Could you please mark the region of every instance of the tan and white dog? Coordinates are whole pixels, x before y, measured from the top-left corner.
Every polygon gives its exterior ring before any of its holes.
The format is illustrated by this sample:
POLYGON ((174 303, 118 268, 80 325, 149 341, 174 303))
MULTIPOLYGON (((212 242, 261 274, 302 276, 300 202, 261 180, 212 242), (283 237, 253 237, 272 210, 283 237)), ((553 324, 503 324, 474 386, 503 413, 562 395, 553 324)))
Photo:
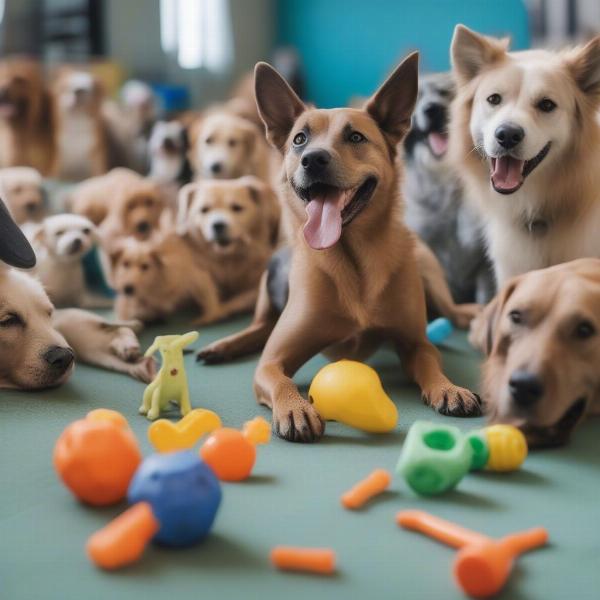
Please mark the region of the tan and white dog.
POLYGON ((450 138, 450 152, 458 173, 484 221, 484 229, 499 286, 513 276, 580 257, 600 256, 600 125, 597 115, 600 104, 600 37, 596 37, 585 46, 561 52, 534 50, 508 53, 508 41, 484 37, 460 25, 455 30, 451 53, 458 88, 452 111, 450 138))
POLYGON ((0 195, 6 203, 15 222, 21 224, 28 222, 39 222, 45 215, 45 196, 42 177, 38 171, 31 167, 8 167, 0 169, 0 195))

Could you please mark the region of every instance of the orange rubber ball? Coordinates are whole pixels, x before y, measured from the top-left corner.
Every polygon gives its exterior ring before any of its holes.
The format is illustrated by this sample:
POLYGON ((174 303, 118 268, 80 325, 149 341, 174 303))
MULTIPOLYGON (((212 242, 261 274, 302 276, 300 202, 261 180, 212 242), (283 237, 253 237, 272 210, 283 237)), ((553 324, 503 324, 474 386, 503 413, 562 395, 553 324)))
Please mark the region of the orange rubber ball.
POLYGON ((85 502, 94 505, 108 505, 121 501, 126 495, 129 484, 142 459, 142 455, 135 437, 129 429, 109 420, 82 419, 74 422, 65 429, 57 441, 54 450, 54 466, 61 479, 76 497, 85 502))
POLYGON ((200 455, 203 461, 208 464, 220 480, 232 482, 241 481, 249 477, 256 460, 256 448, 240 431, 230 428, 222 428, 213 432, 207 439, 200 449, 200 455))

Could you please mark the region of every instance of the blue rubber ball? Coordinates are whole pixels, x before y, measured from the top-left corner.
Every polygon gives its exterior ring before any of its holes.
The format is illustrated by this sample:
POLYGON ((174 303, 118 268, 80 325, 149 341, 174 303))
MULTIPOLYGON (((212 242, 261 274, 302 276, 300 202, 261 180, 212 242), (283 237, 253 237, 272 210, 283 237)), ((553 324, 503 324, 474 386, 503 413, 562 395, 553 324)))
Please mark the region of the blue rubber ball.
POLYGON ((136 472, 129 486, 128 501, 133 504, 144 500, 151 504, 154 515, 160 523, 160 528, 153 540, 158 544, 181 547, 196 544, 207 536, 212 526, 221 501, 222 494, 219 482, 211 469, 192 451, 177 452, 151 455, 144 460, 136 472))

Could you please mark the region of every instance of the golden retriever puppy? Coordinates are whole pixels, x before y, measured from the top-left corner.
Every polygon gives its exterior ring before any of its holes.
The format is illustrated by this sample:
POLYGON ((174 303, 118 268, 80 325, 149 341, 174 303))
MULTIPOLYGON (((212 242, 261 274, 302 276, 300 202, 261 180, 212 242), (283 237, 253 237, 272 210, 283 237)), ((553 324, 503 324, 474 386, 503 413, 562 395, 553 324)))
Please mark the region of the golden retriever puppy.
POLYGON ((19 224, 30 222, 39 222, 46 214, 45 198, 45 192, 43 188, 42 176, 37 170, 31 167, 7 167, 0 170, 0 195, 6 203, 14 220, 19 224))
POLYGON ((260 62, 255 69, 258 108, 270 142, 283 156, 281 178, 283 214, 293 250, 289 275, 289 296, 280 316, 268 295, 268 273, 264 277, 254 321, 245 331, 213 343, 199 353, 199 358, 211 362, 263 349, 253 382, 257 401, 273 410, 273 429, 281 438, 296 442, 314 442, 322 436, 326 425, 311 403, 303 397, 292 378, 299 368, 322 350, 332 357, 365 359, 385 340, 392 342, 409 377, 420 387, 424 402, 442 414, 465 416, 480 414, 480 401, 477 394, 453 384, 443 373, 439 353, 427 339, 425 296, 415 250, 415 240, 402 221, 402 200, 398 184, 402 165, 396 155, 397 147, 408 130, 418 91, 418 56, 415 52, 404 60, 361 109, 319 110, 306 106, 273 68, 260 62))
POLYGON ((266 181, 269 176, 269 151, 264 140, 263 132, 253 123, 232 113, 221 110, 217 110, 207 114, 194 122, 189 131, 190 141, 189 159, 196 178, 206 178, 232 179, 247 175, 255 175, 266 181))
POLYGON ((123 188, 131 184, 143 181, 143 177, 131 169, 123 168, 116 168, 103 175, 90 178, 75 187, 69 197, 69 204, 72 211, 91 220, 95 225, 99 225, 107 217, 110 207, 123 188))
POLYGON ((598 368, 600 357, 600 259, 581 259, 516 277, 509 281, 481 315, 473 321, 470 341, 487 355, 483 370, 483 393, 486 409, 492 421, 510 423, 521 427, 532 445, 541 446, 557 445, 566 442, 573 428, 588 414, 600 414, 600 372, 598 368))
POLYGON ((535 49, 519 52, 508 52, 508 41, 489 38, 458 25, 452 44, 452 61, 457 84, 457 95, 453 104, 450 131, 450 154, 457 172, 464 184, 467 198, 472 200, 484 223, 484 231, 499 287, 514 275, 591 255, 600 258, 600 124, 597 113, 600 106, 600 36, 593 39, 585 46, 560 52, 535 49))
POLYGON ((19 58, 8 58, 0 61, 0 167, 19 166, 31 166, 45 176, 51 173, 55 156, 55 142, 50 98, 45 86, 41 67, 36 61, 19 58))
POLYGON ((152 240, 142 242, 131 238, 120 241, 118 248, 111 253, 111 283, 117 293, 115 304, 115 311, 119 319, 126 320, 136 319, 145 322, 164 320, 180 310, 189 309, 197 311, 200 316, 195 322, 200 325, 220 320, 245 309, 244 305, 235 299, 228 302, 220 302, 217 287, 206 267, 201 265, 193 248, 184 240, 174 233, 152 240))
POLYGON ((100 308, 113 306, 110 299, 94 295, 86 287, 82 259, 94 246, 98 240, 96 228, 87 218, 72 214, 61 214, 47 217, 41 224, 24 228, 36 253, 37 263, 34 272, 40 280, 54 305, 58 307, 75 307, 100 308))
POLYGON ((0 388, 38 389, 57 386, 65 382, 72 373, 74 361, 74 353, 64 338, 54 327, 52 321, 53 307, 40 282, 29 275, 0 265, 0 388))
POLYGON ((155 361, 151 358, 144 358, 140 348, 140 344, 136 334, 142 327, 142 322, 135 321, 110 322, 93 313, 75 308, 55 310, 52 320, 54 326, 69 342, 74 351, 77 362, 85 363, 111 370, 127 374, 134 378, 147 383, 153 379, 156 369, 155 361))
POLYGON ((110 165, 109 150, 109 132, 102 113, 102 106, 104 99, 104 92, 98 79, 86 71, 66 67, 59 70, 53 82, 52 89, 57 153, 54 166, 54 177, 63 180, 78 181, 106 173, 110 165))
POLYGON ((258 284, 276 245, 279 228, 279 206, 274 193, 268 185, 252 175, 232 180, 206 180, 184 186, 180 192, 176 231, 181 235, 187 235, 198 248, 203 260, 217 283, 221 299, 228 300, 235 296, 245 296, 247 310, 253 309, 257 295, 258 284))

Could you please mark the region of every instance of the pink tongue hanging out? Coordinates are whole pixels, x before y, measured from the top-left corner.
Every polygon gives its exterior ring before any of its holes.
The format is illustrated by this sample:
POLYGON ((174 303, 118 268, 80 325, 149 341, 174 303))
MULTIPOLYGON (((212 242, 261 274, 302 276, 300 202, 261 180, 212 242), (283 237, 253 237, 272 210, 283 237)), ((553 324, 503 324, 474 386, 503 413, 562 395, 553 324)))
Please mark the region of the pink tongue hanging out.
POLYGON ((342 229, 342 211, 354 190, 340 190, 332 188, 320 196, 313 197, 306 207, 308 218, 303 230, 305 239, 311 248, 318 250, 329 248, 335 244, 340 238, 342 229))
POLYGON ((444 134, 433 132, 428 135, 428 140, 431 150, 436 157, 440 157, 446 153, 448 146, 448 136, 444 134))
POLYGON ((497 190, 508 191, 514 190, 519 187, 523 180, 522 173, 524 161, 519 160, 509 156, 504 156, 494 160, 492 164, 492 171, 491 178, 494 186, 497 190))

